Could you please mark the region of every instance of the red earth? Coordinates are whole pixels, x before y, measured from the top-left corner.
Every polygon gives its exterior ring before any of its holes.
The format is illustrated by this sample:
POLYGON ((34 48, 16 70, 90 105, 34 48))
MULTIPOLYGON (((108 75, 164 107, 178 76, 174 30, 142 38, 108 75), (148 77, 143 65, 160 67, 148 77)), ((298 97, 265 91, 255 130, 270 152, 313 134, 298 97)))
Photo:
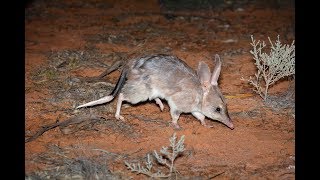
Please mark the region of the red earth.
MULTIPOLYGON (((247 79, 256 72, 253 58, 249 51, 252 49, 250 35, 259 40, 264 40, 268 44, 268 37, 275 41, 279 34, 281 42, 289 44, 294 40, 294 7, 290 6, 276 8, 271 6, 249 5, 237 8, 232 8, 190 11, 184 10, 174 11, 179 14, 172 19, 164 17, 157 1, 138 0, 133 3, 127 0, 113 1, 101 1, 97 0, 85 1, 47 1, 36 0, 26 6, 25 25, 25 118, 26 139, 34 134, 43 126, 81 115, 95 114, 105 118, 92 126, 64 135, 57 127, 47 131, 33 141, 25 143, 25 175, 31 177, 66 165, 43 162, 43 155, 54 161, 56 157, 47 153, 58 154, 50 147, 54 146, 64 150, 63 157, 71 159, 82 157, 90 158, 108 152, 110 156, 103 162, 115 179, 143 179, 148 177, 142 174, 137 175, 126 168, 124 162, 144 162, 146 154, 161 150, 161 146, 169 146, 169 138, 175 132, 179 138, 185 134, 185 152, 174 162, 181 178, 209 179, 214 177, 218 179, 295 179, 295 127, 294 108, 273 108, 265 104, 262 99, 243 78, 247 79), (166 103, 163 113, 153 101, 136 105, 124 104, 121 112, 126 119, 124 123, 114 118, 116 100, 104 105, 75 110, 73 107, 109 94, 117 81, 121 71, 115 71, 106 76, 99 82, 84 82, 80 78, 97 76, 105 70, 115 61, 121 58, 125 60, 135 56, 155 53, 173 54, 183 60, 192 68, 196 70, 199 60, 206 61, 212 70, 213 66, 212 54, 219 54, 223 61, 219 84, 222 92, 226 97, 229 113, 235 127, 234 131, 216 121, 205 120, 214 128, 206 128, 190 114, 182 114, 179 120, 180 130, 175 130, 169 125, 170 119, 169 107, 166 103)), ((291 82, 285 79, 271 87, 269 93, 278 94, 286 91, 291 82)), ((153 165, 161 168, 164 172, 168 171, 159 165, 153 165)))

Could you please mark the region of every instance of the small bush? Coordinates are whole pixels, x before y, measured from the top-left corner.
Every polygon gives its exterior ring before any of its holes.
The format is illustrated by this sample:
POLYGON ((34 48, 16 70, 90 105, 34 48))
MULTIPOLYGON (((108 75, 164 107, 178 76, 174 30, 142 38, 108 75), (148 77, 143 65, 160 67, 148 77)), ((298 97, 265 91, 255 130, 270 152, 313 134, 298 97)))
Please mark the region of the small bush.
POLYGON ((147 154, 147 158, 145 163, 146 167, 140 165, 140 163, 135 164, 133 163, 129 163, 125 161, 127 168, 133 172, 135 172, 138 174, 144 174, 153 178, 169 177, 171 176, 173 172, 177 172, 176 168, 174 166, 174 162, 177 157, 185 150, 184 147, 184 135, 182 136, 178 142, 176 142, 176 134, 174 133, 172 137, 169 138, 170 142, 170 147, 164 147, 160 150, 160 154, 159 155, 155 149, 153 154, 157 161, 157 163, 166 167, 169 169, 169 173, 166 174, 161 172, 160 170, 157 170, 157 172, 152 171, 153 163, 150 157, 150 154, 147 154))
POLYGON ((268 36, 271 46, 269 55, 261 50, 267 46, 263 40, 262 42, 254 40, 253 36, 251 36, 253 49, 249 52, 253 55, 257 69, 257 73, 255 73, 255 78, 250 77, 248 81, 255 89, 253 90, 260 95, 265 101, 267 100, 269 87, 280 79, 284 77, 290 76, 295 74, 295 49, 294 40, 290 46, 286 44, 282 45, 278 34, 278 38, 274 44, 272 42, 268 36))

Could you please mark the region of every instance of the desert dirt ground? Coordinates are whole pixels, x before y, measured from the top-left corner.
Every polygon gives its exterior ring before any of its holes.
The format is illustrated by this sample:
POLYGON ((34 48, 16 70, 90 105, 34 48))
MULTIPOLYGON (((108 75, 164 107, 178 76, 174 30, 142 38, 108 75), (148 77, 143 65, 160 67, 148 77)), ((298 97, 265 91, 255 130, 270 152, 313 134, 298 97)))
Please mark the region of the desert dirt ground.
MULTIPOLYGON (((25 171, 28 178, 54 179, 58 177, 85 179, 144 179, 148 177, 143 174, 137 174, 128 170, 124 162, 144 164, 147 155, 160 150, 162 146, 169 146, 169 139, 175 132, 178 139, 184 134, 185 151, 181 156, 177 157, 174 164, 177 171, 173 177, 183 179, 295 179, 295 129, 294 102, 281 103, 280 95, 287 92, 292 80, 287 78, 273 85, 268 93, 279 97, 278 104, 265 104, 262 99, 243 78, 247 79, 257 71, 251 53, 251 35, 258 40, 264 40, 268 44, 268 37, 275 41, 279 34, 282 43, 290 44, 294 39, 294 7, 287 5, 276 6, 259 3, 244 3, 198 10, 178 9, 164 16, 165 9, 156 1, 141 0, 132 2, 127 0, 113 1, 85 0, 54 1, 34 0, 25 7, 25 135, 27 139, 48 125, 71 120, 75 123, 50 129, 37 137, 25 143, 25 171), (124 63, 131 58, 143 55, 160 53, 175 55, 184 61, 195 70, 199 61, 204 61, 213 69, 214 63, 212 58, 214 54, 219 54, 223 61, 219 84, 228 104, 228 110, 236 129, 232 130, 217 121, 205 120, 214 128, 206 128, 190 114, 182 114, 178 122, 182 129, 177 131, 169 125, 170 120, 169 107, 166 103, 163 113, 154 101, 142 103, 137 105, 123 104, 122 113, 126 120, 121 121, 114 118, 116 100, 107 104, 75 110, 76 106, 99 98, 109 94, 115 85, 120 74, 121 67, 107 75, 98 79, 88 79, 99 75, 115 63, 124 63)), ((154 162, 154 172, 158 169, 167 174, 168 169, 154 162)))

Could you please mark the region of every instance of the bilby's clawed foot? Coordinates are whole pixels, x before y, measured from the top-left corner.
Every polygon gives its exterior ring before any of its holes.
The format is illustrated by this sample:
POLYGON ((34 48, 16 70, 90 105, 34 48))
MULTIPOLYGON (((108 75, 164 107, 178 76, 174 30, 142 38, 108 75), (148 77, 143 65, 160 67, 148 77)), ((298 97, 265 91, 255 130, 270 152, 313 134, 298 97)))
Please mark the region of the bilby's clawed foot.
POLYGON ((177 130, 182 129, 178 124, 178 122, 177 124, 180 114, 180 112, 172 109, 171 108, 170 112, 172 119, 171 124, 170 122, 170 126, 171 126, 175 129, 177 130))
POLYGON ((124 116, 123 118, 120 114, 122 102, 124 100, 124 96, 123 93, 120 93, 118 98, 117 107, 115 115, 116 119, 124 121, 124 116))
POLYGON ((125 121, 124 117, 120 115, 115 115, 115 118, 119 120, 125 121))
POLYGON ((201 120, 200 119, 202 126, 203 126, 207 128, 213 128, 213 126, 207 125, 205 121, 203 120, 205 119, 201 120))
POLYGON ((183 128, 176 123, 171 122, 170 125, 172 127, 176 130, 180 130, 183 128))
POLYGON ((159 106, 161 111, 165 110, 164 109, 164 108, 163 104, 160 104, 159 106))
POLYGON ((203 121, 201 121, 201 123, 204 127, 208 128, 212 128, 213 126, 212 125, 208 125, 203 121))

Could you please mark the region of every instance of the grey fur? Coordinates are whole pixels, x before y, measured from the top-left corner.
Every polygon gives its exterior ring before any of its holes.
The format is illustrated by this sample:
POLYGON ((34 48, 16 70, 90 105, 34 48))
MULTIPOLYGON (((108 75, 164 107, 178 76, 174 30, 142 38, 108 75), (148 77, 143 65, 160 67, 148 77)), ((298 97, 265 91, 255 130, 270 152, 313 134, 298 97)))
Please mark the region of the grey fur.
POLYGON ((180 128, 177 122, 181 113, 192 113, 199 121, 200 119, 202 125, 209 127, 204 121, 205 117, 222 122, 230 128, 233 129, 233 125, 229 116, 224 98, 219 89, 217 81, 221 70, 221 64, 220 57, 216 54, 215 59, 217 64, 211 76, 210 70, 207 64, 203 62, 199 62, 199 66, 197 72, 188 66, 185 62, 174 56, 164 55, 157 55, 147 56, 130 60, 124 67, 114 91, 108 96, 96 101, 93 101, 77 107, 77 108, 95 105, 111 101, 120 92, 117 105, 117 111, 115 115, 117 119, 124 119, 120 114, 120 112, 122 101, 126 101, 133 104, 149 100, 155 100, 163 111, 163 105, 160 99, 163 99, 167 101, 170 108, 170 112, 172 119, 172 125, 176 128, 180 128))

